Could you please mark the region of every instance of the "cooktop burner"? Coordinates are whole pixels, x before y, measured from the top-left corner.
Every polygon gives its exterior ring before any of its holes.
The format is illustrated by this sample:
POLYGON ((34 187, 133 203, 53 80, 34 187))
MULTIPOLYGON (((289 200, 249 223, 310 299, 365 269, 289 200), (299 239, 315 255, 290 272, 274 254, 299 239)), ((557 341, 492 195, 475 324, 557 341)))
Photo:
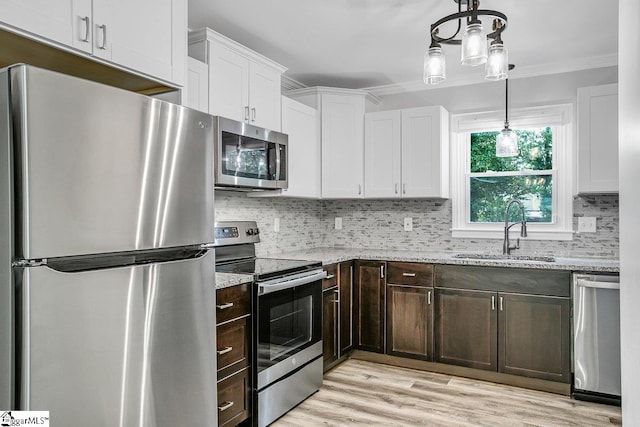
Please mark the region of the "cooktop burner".
POLYGON ((264 280, 275 277, 283 276, 318 268, 322 266, 321 262, 302 260, 279 259, 263 258, 252 259, 216 265, 216 271, 220 272, 240 274, 249 274, 254 275, 254 280, 264 280))

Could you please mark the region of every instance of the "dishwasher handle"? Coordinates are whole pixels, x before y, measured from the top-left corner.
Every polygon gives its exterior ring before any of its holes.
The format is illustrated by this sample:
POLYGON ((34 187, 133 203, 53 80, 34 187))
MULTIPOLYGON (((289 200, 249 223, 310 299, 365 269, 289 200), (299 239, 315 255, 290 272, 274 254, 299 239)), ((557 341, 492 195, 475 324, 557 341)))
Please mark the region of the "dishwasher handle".
POLYGON ((583 279, 576 279, 576 286, 583 287, 603 289, 607 289, 618 290, 620 289, 620 282, 608 282, 591 280, 583 279))

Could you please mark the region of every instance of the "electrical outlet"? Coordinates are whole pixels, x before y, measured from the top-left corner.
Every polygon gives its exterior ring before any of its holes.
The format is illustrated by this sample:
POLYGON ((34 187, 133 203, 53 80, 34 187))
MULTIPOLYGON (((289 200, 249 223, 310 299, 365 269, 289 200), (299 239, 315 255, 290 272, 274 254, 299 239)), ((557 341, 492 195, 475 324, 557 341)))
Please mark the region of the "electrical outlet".
POLYGON ((592 233, 596 232, 596 217, 578 217, 578 230, 576 230, 580 233, 592 233))
POLYGON ((279 232, 280 230, 280 218, 274 218, 274 232, 279 232))
POLYGON ((341 230, 342 228, 342 218, 340 217, 335 217, 335 229, 337 230, 341 230))
POLYGON ((404 231, 412 231, 413 229, 413 224, 412 219, 411 217, 408 217, 404 218, 404 231))

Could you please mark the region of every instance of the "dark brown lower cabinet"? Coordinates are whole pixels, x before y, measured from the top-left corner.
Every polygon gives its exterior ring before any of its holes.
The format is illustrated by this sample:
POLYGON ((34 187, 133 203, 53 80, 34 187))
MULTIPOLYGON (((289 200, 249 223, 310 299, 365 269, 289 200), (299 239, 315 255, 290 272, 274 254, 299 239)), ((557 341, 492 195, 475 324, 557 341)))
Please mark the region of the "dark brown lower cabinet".
POLYGON ((323 290, 322 297, 323 295, 323 365, 326 367, 338 359, 338 328, 338 295, 337 286, 335 287, 323 290))
POLYGON ((378 261, 364 261, 360 260, 355 262, 354 307, 354 314, 355 346, 360 349, 373 352, 384 353, 384 327, 386 282, 385 275, 386 263, 378 261))
POLYGON ((234 426, 248 418, 250 414, 250 406, 251 392, 249 372, 247 368, 217 383, 218 401, 218 426, 234 426))
POLYGON ((339 263, 338 267, 339 307, 339 338, 339 356, 346 354, 353 346, 353 261, 347 261, 339 263))
POLYGON ((498 354, 497 335, 498 318, 496 307, 497 293, 493 292, 451 289, 435 289, 436 312, 435 321, 435 362, 451 364, 486 370, 497 371, 498 363, 498 354))
POLYGON ((499 372, 566 383, 570 383, 570 357, 571 353, 570 322, 570 299, 566 298, 500 293, 499 297, 499 372))
POLYGON ((433 342, 432 338, 433 330, 433 311, 432 307, 433 289, 398 285, 387 284, 387 309, 386 350, 387 354, 431 361, 433 357, 433 342))

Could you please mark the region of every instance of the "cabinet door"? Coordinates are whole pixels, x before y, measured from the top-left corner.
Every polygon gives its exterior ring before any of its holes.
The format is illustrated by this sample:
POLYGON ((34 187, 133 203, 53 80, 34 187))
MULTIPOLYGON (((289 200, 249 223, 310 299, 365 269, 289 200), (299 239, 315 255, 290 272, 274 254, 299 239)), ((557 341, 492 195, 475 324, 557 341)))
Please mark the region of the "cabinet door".
POLYGON ((433 330, 432 304, 433 290, 429 288, 423 288, 393 285, 387 285, 387 327, 386 344, 387 354, 426 360, 432 360, 433 354, 432 338, 433 330))
POLYGON ((0 19, 3 23, 24 31, 70 46, 72 45, 72 29, 76 21, 73 11, 73 0, 6 0, 2 2, 0 19))
POLYGON ((249 86, 250 124, 277 131, 281 131, 281 73, 263 65, 256 63, 250 63, 249 86))
POLYGON ((339 326, 338 330, 339 342, 339 355, 342 356, 353 347, 353 261, 342 262, 338 266, 338 272, 339 278, 338 282, 339 290, 339 326))
POLYGON ((570 383, 570 360, 571 356, 570 327, 570 298, 562 298, 501 293, 499 297, 499 371, 504 373, 570 383))
POLYGON ((123 66, 172 82, 184 84, 184 62, 186 58, 186 0, 93 0, 94 46, 93 54, 123 66))
POLYGON ((364 132, 364 98, 360 95, 344 95, 322 94, 321 106, 322 164, 322 198, 363 198, 364 132))
POLYGON ((385 305, 385 273, 386 263, 374 261, 356 261, 355 295, 355 307, 354 305, 356 340, 355 344, 359 349, 380 353, 384 353, 384 327, 385 305))
POLYGON ((323 291, 323 361, 325 368, 338 358, 337 332, 338 316, 338 291, 335 287, 323 291))
POLYGON ((91 0, 72 0, 72 46, 89 54, 93 54, 94 44, 94 36, 93 9, 91 0))
POLYGON ((194 58, 188 57, 187 60, 187 73, 186 84, 183 90, 183 105, 195 109, 208 113, 208 68, 207 64, 194 58))
POLYGON ((249 117, 249 63, 248 59, 211 39, 210 44, 209 67, 209 102, 210 114, 217 115, 239 121, 247 121, 249 117))
POLYGON ((497 371, 497 315, 496 306, 497 294, 492 292, 485 292, 450 289, 435 289, 435 361, 445 363, 493 371, 497 371))
POLYGON ((371 113, 365 114, 365 132, 364 169, 365 177, 364 181, 365 197, 371 198, 400 197, 401 183, 401 114, 400 110, 371 113))
POLYGON ((618 84, 613 84, 578 89, 578 193, 615 193, 619 192, 618 174, 619 170, 618 163, 618 84))
POLYGON ((288 134, 288 154, 289 158, 288 167, 289 188, 282 191, 283 195, 293 197, 320 198, 320 160, 321 156, 320 141, 318 126, 318 114, 317 110, 286 97, 282 97, 282 132, 288 134))
POLYGON ((448 198, 448 165, 449 160, 448 151, 448 117, 446 111, 440 107, 436 106, 402 110, 402 197, 435 197, 448 198))

